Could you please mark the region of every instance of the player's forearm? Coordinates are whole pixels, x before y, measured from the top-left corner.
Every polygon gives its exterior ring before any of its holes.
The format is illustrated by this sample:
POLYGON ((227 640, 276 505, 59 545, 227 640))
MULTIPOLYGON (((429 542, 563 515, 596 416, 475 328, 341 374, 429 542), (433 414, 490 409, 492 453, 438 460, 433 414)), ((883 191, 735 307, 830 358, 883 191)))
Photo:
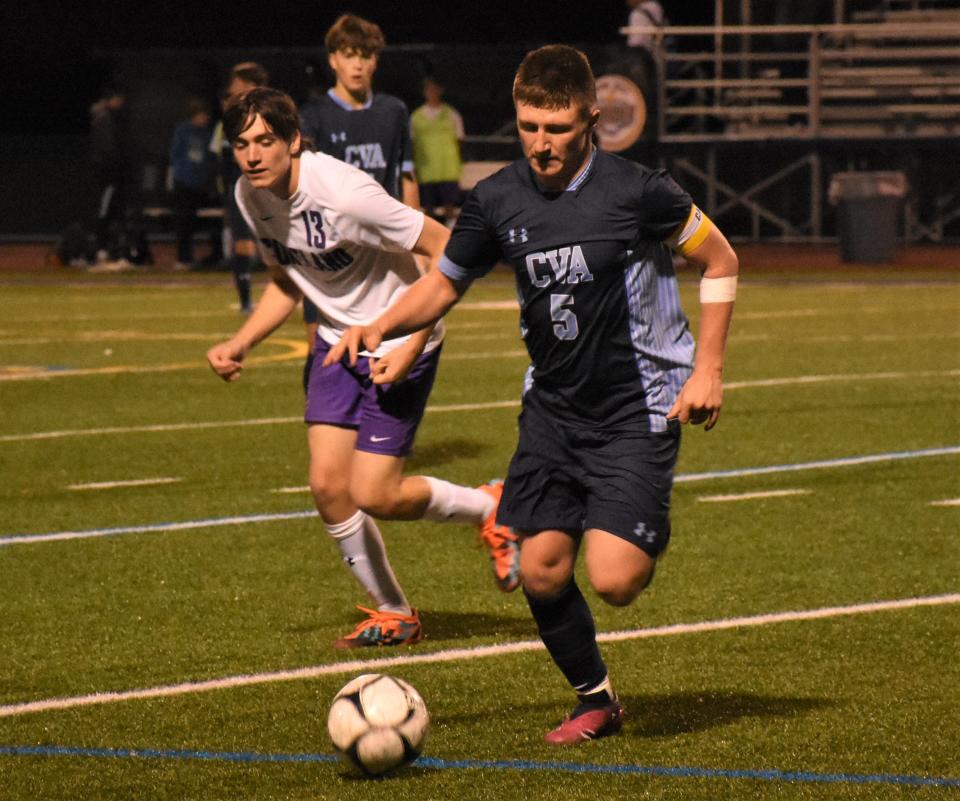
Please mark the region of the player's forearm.
POLYGON ((713 302, 701 304, 700 322, 694 367, 695 371, 707 371, 720 375, 723 371, 726 342, 733 311, 734 302, 713 302))
POLYGON ((412 285, 399 299, 396 303, 385 311, 374 323, 386 340, 431 327, 452 308, 459 299, 460 294, 455 284, 439 270, 433 270, 412 285))
POLYGON ((401 194, 402 202, 406 205, 419 210, 420 208, 419 187, 414 175, 406 172, 401 174, 401 194))
POLYGON ((739 267, 738 258, 722 233, 715 227, 710 230, 704 242, 685 256, 701 272, 700 301, 701 314, 694 370, 708 370, 718 374, 722 373, 727 335, 732 317, 739 267))
POLYGON ((413 248, 413 252, 426 258, 426 272, 431 272, 438 269, 439 262, 450 238, 450 231, 446 227, 430 217, 425 215, 423 228, 419 237, 413 248))
POLYGON ((409 347, 413 348, 419 354, 423 352, 428 342, 433 329, 433 325, 430 325, 417 331, 410 335, 409 343, 409 347))
POLYGON ((292 314, 300 299, 299 293, 290 286, 282 286, 275 279, 267 285, 254 311, 232 339, 246 351, 248 351, 271 334, 275 330, 292 314))

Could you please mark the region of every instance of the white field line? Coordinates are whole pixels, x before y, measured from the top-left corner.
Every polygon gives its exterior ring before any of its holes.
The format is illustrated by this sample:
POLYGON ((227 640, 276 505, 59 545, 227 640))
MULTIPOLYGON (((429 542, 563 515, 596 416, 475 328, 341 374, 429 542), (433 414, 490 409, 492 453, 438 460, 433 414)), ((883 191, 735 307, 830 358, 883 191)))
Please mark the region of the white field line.
MULTIPOLYGON (((189 362, 149 365, 123 365, 83 368, 50 369, 42 366, 28 365, 5 365, 0 368, 0 381, 22 381, 123 374, 137 374, 202 369, 208 369, 206 364, 198 359, 189 362)), ((306 342, 273 338, 267 342, 291 346, 289 351, 274 356, 252 356, 245 360, 245 365, 285 362, 305 359, 307 351, 306 342)), ((444 362, 455 361, 529 357, 525 349, 508 350, 444 355, 444 362)))
MULTIPOLYGON (((80 696, 55 698, 0 706, 0 717, 11 717, 47 711, 53 711, 125 701, 177 696, 278 682, 306 680, 328 675, 375 672, 400 666, 445 663, 542 650, 543 642, 530 640, 474 648, 452 649, 429 653, 331 663, 273 672, 239 675, 198 682, 192 682, 123 691, 106 692, 80 696)), ((599 633, 598 642, 616 642, 771 625, 790 622, 824 619, 914 608, 960 604, 960 593, 805 610, 800 610, 640 629, 599 633)))
POLYGON ((448 318, 445 318, 447 325, 447 331, 452 334, 465 330, 481 329, 489 331, 494 330, 500 330, 518 332, 518 326, 513 326, 509 329, 501 328, 497 328, 497 326, 503 326, 502 322, 491 323, 489 320, 482 320, 467 321, 448 318))
POLYGON ((519 310, 518 302, 515 300, 497 301, 488 301, 464 302, 457 304, 456 309, 464 311, 488 311, 519 310))
MULTIPOLYGON (((229 338, 233 334, 226 332, 196 333, 154 333, 130 331, 99 331, 23 338, 5 338, 0 332, 0 347, 29 345, 60 344, 67 342, 110 343, 125 341, 220 341, 229 338)), ((886 343, 912 341, 937 341, 960 337, 959 332, 917 334, 831 335, 813 335, 790 338, 792 342, 813 344, 832 343, 886 343)), ((486 323, 465 322, 451 327, 447 336, 454 342, 461 343, 488 341, 519 340, 518 331, 514 328, 490 332, 490 325, 486 323), (486 333, 460 333, 476 329, 484 329, 486 333)), ((774 336, 768 333, 732 334, 728 341, 740 344, 774 340, 774 336)), ((21 368, 36 373, 36 368, 21 368)))
MULTIPOLYGON (((807 318, 827 316, 841 316, 848 313, 849 309, 832 309, 804 308, 806 309, 762 311, 749 312, 745 311, 737 311, 734 316, 735 320, 757 320, 803 318, 807 318)), ((855 306, 855 312, 862 314, 887 314, 891 312, 901 313, 909 311, 905 308, 877 305, 871 306, 855 306)), ((917 313, 953 310, 957 308, 957 304, 952 303, 918 307, 908 310, 917 313)))
POLYGON ((270 490, 271 493, 282 494, 300 494, 310 492, 311 490, 309 486, 299 486, 297 487, 283 487, 270 490))
POLYGON ((953 369, 944 371, 886 372, 851 374, 829 374, 798 376, 793 377, 751 380, 727 383, 723 385, 723 390, 791 385, 797 385, 870 380, 898 380, 910 378, 949 377, 960 376, 960 369, 953 369))
POLYGON ((783 490, 759 491, 736 494, 716 495, 699 496, 696 500, 700 502, 710 503, 729 502, 745 500, 762 499, 812 494, 810 490, 802 489, 785 489, 783 490))
POLYGON ((823 315, 825 311, 821 309, 797 309, 795 310, 763 311, 753 312, 738 311, 736 314, 736 320, 750 320, 783 319, 815 317, 823 315))
MULTIPOLYGON (((107 434, 147 433, 252 426, 303 423, 302 415, 288 417, 262 418, 244 420, 218 421, 191 423, 161 424, 138 426, 53 431, 28 434, 0 436, 0 442, 28 441, 81 436, 95 436, 107 434)), ((520 406, 520 400, 509 400, 484 403, 438 405, 428 406, 426 411, 436 413, 467 411, 475 411, 505 408, 516 408, 520 406)))
POLYGON ((939 501, 934 501, 929 504, 930 506, 941 507, 952 507, 956 506, 960 507, 960 498, 955 499, 947 499, 939 501))
POLYGON ((849 343, 890 343, 910 341, 939 341, 947 339, 960 337, 960 331, 953 332, 899 335, 826 335, 807 336, 791 338, 791 342, 818 344, 849 343))
POLYGON ((160 477, 156 478, 123 480, 105 482, 97 482, 67 485, 67 489, 77 491, 107 489, 129 487, 157 485, 175 483, 183 481, 183 478, 175 477, 160 477))
MULTIPOLYGON (((289 513, 275 513, 191 521, 142 525, 81 531, 55 532, 44 534, 20 534, 0 537, 0 547, 10 545, 25 545, 53 541, 95 538, 133 533, 154 533, 230 525, 242 525, 315 516, 315 512, 304 511, 289 513)), ((936 456, 960 454, 960 446, 917 451, 879 454, 862 457, 844 458, 824 461, 739 469, 696 474, 681 474, 675 477, 674 482, 679 483, 814 469, 825 469, 880 462, 936 456)))
POLYGON ((9 442, 54 439, 67 437, 92 436, 111 434, 146 433, 192 430, 231 427, 271 425, 303 422, 303 418, 298 416, 225 421, 216 421, 192 423, 159 424, 123 427, 109 427, 86 429, 39 432, 31 434, 11 435, 0 436, 0 442, 9 442))
POLYGON ((106 320, 163 320, 187 318, 192 319, 201 319, 213 317, 230 318, 235 318, 237 315, 231 315, 225 306, 223 311, 177 311, 133 314, 125 313, 106 313, 67 315, 45 315, 26 318, 5 319, 5 324, 24 325, 30 325, 36 323, 53 323, 67 325, 72 322, 83 321, 98 322, 106 320))
MULTIPOLYGON (((280 417, 242 420, 168 424, 51 431, 20 434, 0 435, 0 443, 110 434, 162 432, 245 426, 284 424, 303 422, 301 417, 280 417)), ((794 384, 811 384, 833 382, 854 382, 862 380, 893 380, 928 377, 947 377, 960 376, 960 369, 945 371, 895 372, 880 373, 819 375, 752 380, 726 383, 724 390, 732 390, 759 387, 788 386, 794 384)), ((469 404, 435 405, 427 407, 426 412, 456 412, 519 407, 520 403, 519 399, 514 400, 469 404)), ((445 356, 444 360, 457 357, 445 356)), ((484 358, 490 354, 481 354, 484 358)))
MULTIPOLYGON (((5 318, 4 324, 20 326, 42 323, 68 324, 75 321, 140 320, 201 319, 215 317, 232 318, 228 311, 232 305, 220 310, 185 311, 177 310, 132 314, 127 312, 86 314, 66 314, 5 318)), ((841 316, 849 314, 880 313, 917 313, 952 310, 957 308, 957 304, 948 303, 920 306, 889 305, 853 306, 837 309, 804 309, 758 312, 738 311, 735 319, 761 319, 826 316, 841 316)), ((452 316, 451 324, 455 324, 457 311, 502 311, 519 309, 516 300, 468 302, 458 304, 452 316)), ((818 284, 817 290, 855 290, 872 284, 853 282, 849 284, 818 284)), ((102 290, 103 286, 81 285, 72 285, 76 288, 102 290)), ((180 285, 189 289, 206 290, 209 286, 180 285)), ((909 286, 923 288, 929 285, 919 284, 897 284, 898 288, 909 286)), ((691 292, 696 293, 696 284, 681 287, 691 292)), ((164 291, 175 287, 156 287, 164 291)))
POLYGON ((462 333, 448 332, 447 339, 459 344, 462 343, 470 343, 484 341, 498 341, 513 340, 507 344, 520 343, 522 341, 517 330, 505 330, 497 333, 462 333))
MULTIPOLYGON (((790 341, 794 343, 816 344, 849 343, 888 343, 912 341, 939 341, 951 338, 960 338, 960 331, 943 333, 882 335, 818 335, 791 337, 790 341)), ((748 334, 732 334, 727 341, 741 344, 746 343, 772 341, 778 338, 768 333, 752 333, 748 334)))
POLYGON ((445 353, 442 357, 442 362, 490 359, 513 358, 520 358, 529 359, 529 355, 525 349, 517 349, 513 350, 504 350, 488 352, 464 353, 445 353))
POLYGON ((159 333, 124 330, 105 330, 103 331, 69 332, 25 338, 15 338, 11 339, 0 336, 0 346, 15 345, 32 345, 71 342, 88 342, 92 343, 124 341, 211 341, 216 342, 230 338, 233 334, 218 332, 196 333, 159 333))
MULTIPOLYGON (((120 365, 90 368, 48 369, 44 367, 26 366, 0 366, 0 381, 13 381, 42 380, 66 377, 164 372, 198 369, 208 369, 204 361, 199 358, 188 362, 167 364, 137 365, 120 365), (12 372, 2 372, 8 369, 12 372)), ((283 352, 273 355, 258 355, 247 358, 244 364, 261 364, 305 358, 308 350, 306 341, 275 337, 267 343, 286 348, 283 352)))

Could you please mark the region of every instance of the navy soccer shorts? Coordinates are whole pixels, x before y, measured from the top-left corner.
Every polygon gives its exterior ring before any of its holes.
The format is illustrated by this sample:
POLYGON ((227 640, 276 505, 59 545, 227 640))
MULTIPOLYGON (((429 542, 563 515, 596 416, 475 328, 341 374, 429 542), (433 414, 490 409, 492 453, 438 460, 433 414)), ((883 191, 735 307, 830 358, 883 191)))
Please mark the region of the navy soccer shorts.
POLYGON ((519 420, 520 438, 508 471, 496 521, 528 535, 551 529, 565 531, 578 539, 586 529, 600 529, 631 542, 654 559, 666 548, 670 535, 669 511, 674 469, 681 439, 679 422, 670 421, 666 432, 651 432, 641 429, 600 430, 570 426, 549 413, 535 401, 535 388, 526 395, 519 420))

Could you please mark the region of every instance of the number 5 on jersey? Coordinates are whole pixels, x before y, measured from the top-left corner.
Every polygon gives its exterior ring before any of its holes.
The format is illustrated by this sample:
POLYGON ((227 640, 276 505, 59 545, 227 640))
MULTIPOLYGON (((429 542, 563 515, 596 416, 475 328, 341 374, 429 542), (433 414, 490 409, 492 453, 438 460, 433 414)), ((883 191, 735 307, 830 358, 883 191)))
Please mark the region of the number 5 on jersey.
POLYGON ((550 299, 551 318, 553 322, 554 335, 560 340, 567 341, 576 339, 579 333, 577 317, 569 307, 573 306, 575 300, 571 294, 551 294, 550 299))

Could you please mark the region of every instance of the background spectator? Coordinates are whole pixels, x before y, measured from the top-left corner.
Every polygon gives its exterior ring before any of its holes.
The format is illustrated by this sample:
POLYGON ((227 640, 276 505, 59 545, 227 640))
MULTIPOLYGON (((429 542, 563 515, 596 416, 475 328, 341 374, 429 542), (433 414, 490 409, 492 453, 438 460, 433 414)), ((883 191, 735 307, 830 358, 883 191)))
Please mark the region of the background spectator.
POLYGON ((216 165, 215 155, 208 148, 211 135, 211 114, 209 104, 197 98, 188 101, 188 111, 189 117, 177 126, 172 137, 170 152, 170 161, 173 177, 173 198, 177 244, 177 261, 174 269, 190 269, 193 262, 193 237, 196 227, 198 209, 208 201, 216 165))
MULTIPOLYGON (((218 123, 211 138, 210 149, 220 160, 220 174, 223 191, 224 225, 224 253, 230 254, 228 262, 232 272, 238 295, 240 311, 246 315, 252 310, 251 289, 251 273, 256 255, 256 244, 253 239, 253 235, 239 211, 234 195, 235 185, 241 174, 233 155, 232 145, 223 135, 222 123, 218 123)), ((267 85, 269 78, 267 70, 257 62, 249 61, 236 64, 231 68, 223 98, 224 106, 228 103, 231 97, 242 94, 254 88, 267 85)))
POLYGON ((127 209, 134 180, 133 159, 125 109, 126 99, 124 92, 108 87, 90 110, 90 157, 94 174, 97 202, 95 226, 96 260, 101 265, 108 265, 115 270, 125 268, 124 247, 127 209))
POLYGON ((464 128, 461 115, 450 105, 442 102, 443 86, 437 79, 429 76, 423 80, 423 93, 426 102, 415 110, 411 118, 415 171, 419 184, 421 207, 428 213, 449 224, 454 218, 461 199, 460 180, 462 172, 462 166, 460 145, 464 137, 464 128))

